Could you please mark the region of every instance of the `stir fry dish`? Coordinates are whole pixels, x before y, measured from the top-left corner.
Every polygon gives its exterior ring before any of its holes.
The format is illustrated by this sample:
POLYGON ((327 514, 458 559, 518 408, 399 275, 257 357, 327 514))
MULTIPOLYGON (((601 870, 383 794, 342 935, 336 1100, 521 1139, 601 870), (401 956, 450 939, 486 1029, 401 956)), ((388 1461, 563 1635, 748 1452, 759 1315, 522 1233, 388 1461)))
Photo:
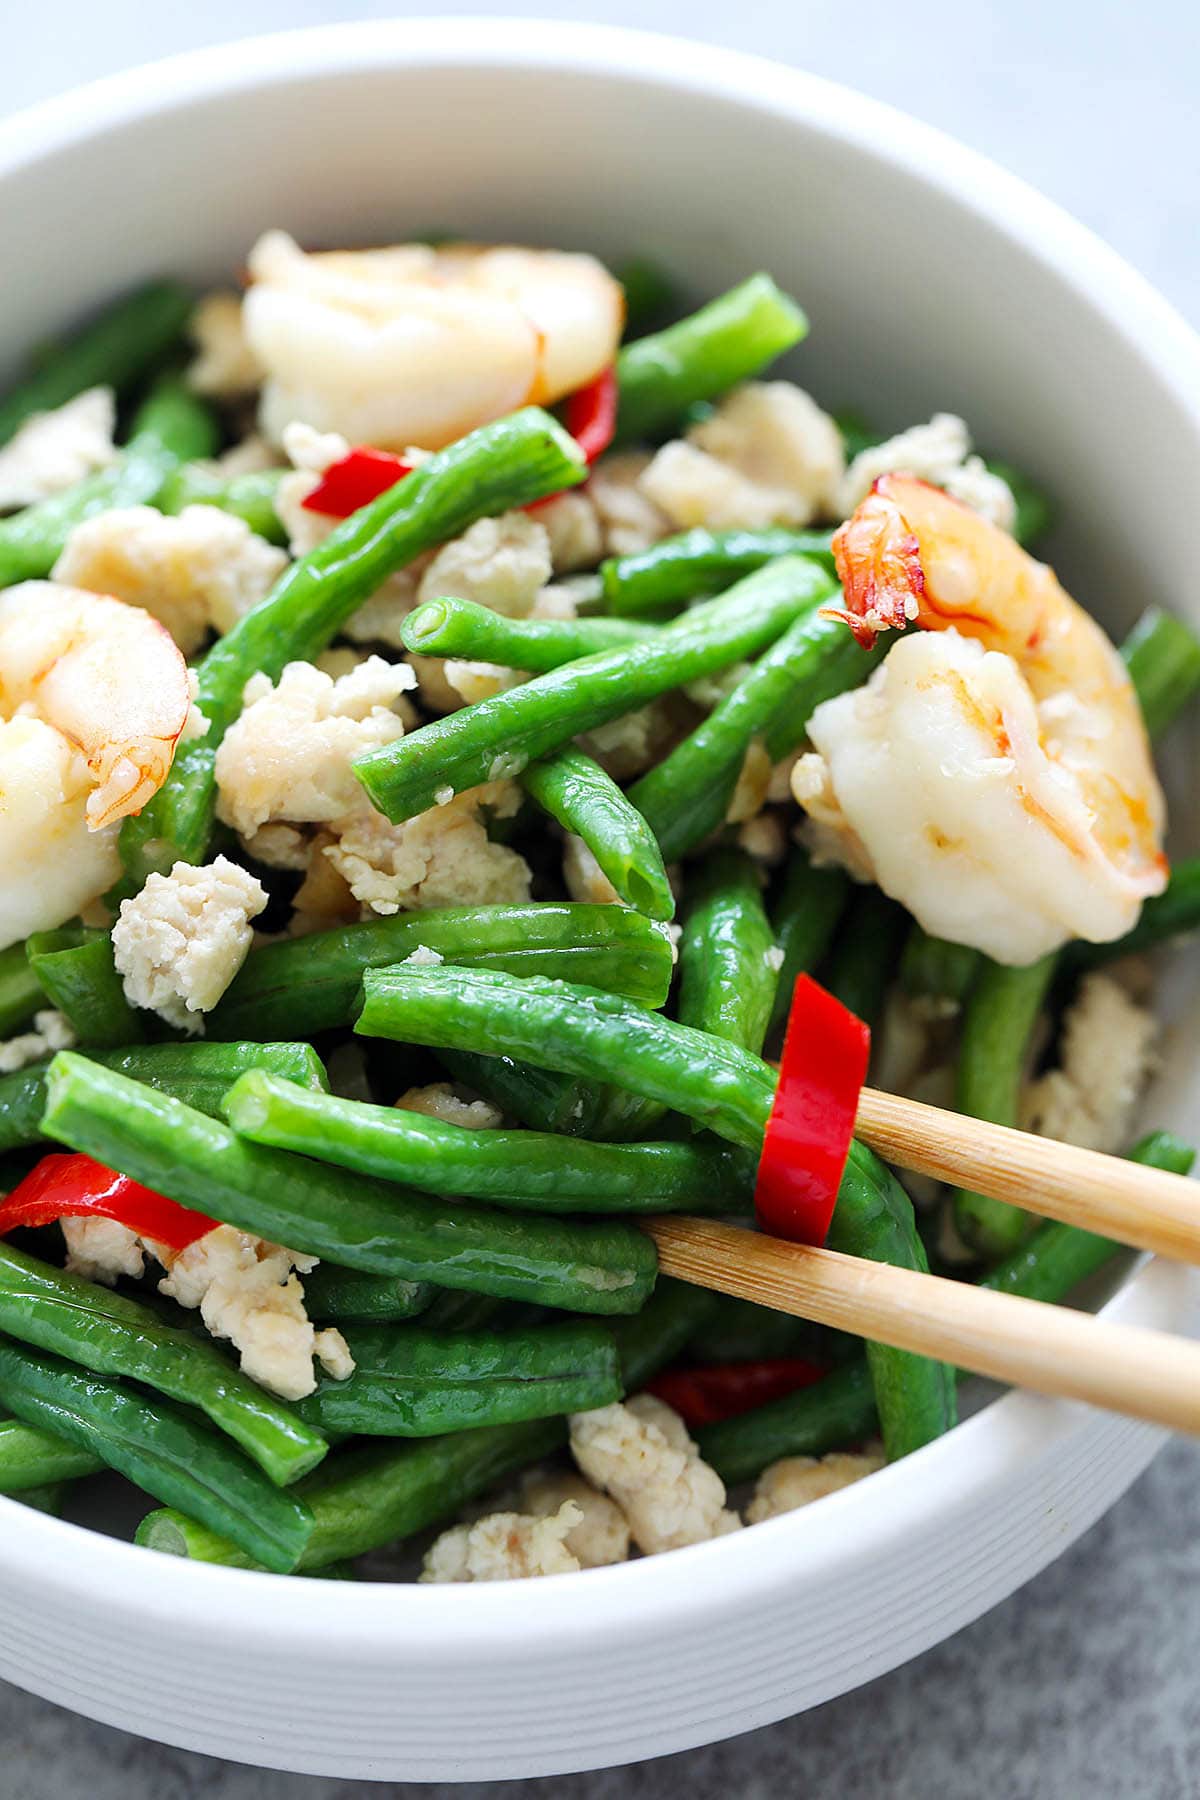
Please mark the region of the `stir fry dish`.
POLYGON ((956 1424, 956 1370, 662 1277, 642 1219, 667 1212, 719 1215, 852 1254, 1058 1303, 1118 1254, 1110 1241, 887 1166, 851 1136, 862 1079, 984 1119, 1186 1172, 1192 1152, 1163 1131, 1138 1138, 1139 1102, 1158 1053, 1154 948, 1200 926, 1200 858, 1168 867, 1154 745, 1200 688, 1200 644, 1183 622, 1151 607, 1119 648, 1036 554, 1051 506, 1018 470, 974 450, 966 422, 946 411, 886 437, 772 371, 808 333, 802 309, 761 273, 687 314, 651 265, 611 272, 591 255, 448 241, 314 252, 271 230, 250 250, 243 289, 196 298, 168 280, 141 288, 41 355, 0 410, 0 1495, 88 1519, 90 1476, 115 1470, 145 1496, 137 1543, 201 1561, 285 1573, 468 1581, 574 1572, 717 1538, 806 1505, 928 1444, 956 1424))

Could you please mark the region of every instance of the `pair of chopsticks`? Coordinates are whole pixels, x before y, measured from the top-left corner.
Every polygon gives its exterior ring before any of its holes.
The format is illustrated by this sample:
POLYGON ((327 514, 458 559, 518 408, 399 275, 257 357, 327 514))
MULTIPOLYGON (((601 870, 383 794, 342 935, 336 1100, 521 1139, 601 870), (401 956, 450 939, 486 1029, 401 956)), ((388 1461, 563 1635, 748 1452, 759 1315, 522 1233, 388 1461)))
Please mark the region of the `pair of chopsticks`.
MULTIPOLYGON (((1200 1434, 1200 1343, 1165 1333, 1119 1325, 1072 1310, 836 1252, 794 1244, 712 1220, 671 1216, 646 1221, 665 1274, 1045 1394, 1074 1399, 1182 1432, 1200 1434)), ((860 1096, 855 1134, 887 1161, 1181 1262, 1200 1264, 1200 1184, 1180 1176, 866 1088, 860 1096)))

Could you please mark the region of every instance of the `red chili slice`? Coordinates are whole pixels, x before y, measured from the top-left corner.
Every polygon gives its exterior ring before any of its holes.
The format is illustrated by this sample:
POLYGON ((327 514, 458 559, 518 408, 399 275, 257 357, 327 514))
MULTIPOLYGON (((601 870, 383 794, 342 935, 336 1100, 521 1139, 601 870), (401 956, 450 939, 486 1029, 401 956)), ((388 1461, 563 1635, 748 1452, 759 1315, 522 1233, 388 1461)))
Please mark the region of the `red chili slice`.
POLYGON ((615 366, 610 366, 592 381, 569 396, 564 405, 564 421, 566 429, 579 445, 589 465, 596 461, 612 442, 616 429, 618 405, 618 388, 615 366))
POLYGON ((216 1221, 185 1207, 82 1154, 53 1153, 44 1157, 0 1204, 0 1237, 19 1227, 37 1227, 55 1222, 64 1217, 96 1217, 117 1221, 140 1235, 181 1251, 216 1227, 216 1221))
POLYGON ((759 1227, 775 1236, 815 1245, 825 1242, 853 1134, 859 1097, 866 1078, 870 1047, 870 1028, 809 977, 801 974, 795 985, 774 1104, 767 1124, 756 1183, 755 1206, 759 1227))
POLYGON ((698 1428, 740 1415, 771 1401, 813 1385, 825 1377, 825 1369, 800 1357, 780 1357, 730 1364, 671 1370, 648 1382, 648 1390, 676 1410, 690 1428, 698 1428))
POLYGON ((317 487, 301 502, 303 508, 332 517, 345 518, 377 498, 412 472, 413 465, 388 452, 364 446, 352 448, 346 456, 326 468, 317 487))
MULTIPOLYGON (((318 485, 301 503, 303 508, 330 517, 345 518, 377 498, 413 471, 413 466, 394 454, 367 446, 357 446, 325 470, 318 485)), ((593 380, 567 397, 563 407, 565 427, 581 448, 590 466, 610 445, 616 430, 618 395, 615 367, 609 367, 593 380)), ((527 510, 534 510, 557 496, 550 495, 531 503, 527 510)))

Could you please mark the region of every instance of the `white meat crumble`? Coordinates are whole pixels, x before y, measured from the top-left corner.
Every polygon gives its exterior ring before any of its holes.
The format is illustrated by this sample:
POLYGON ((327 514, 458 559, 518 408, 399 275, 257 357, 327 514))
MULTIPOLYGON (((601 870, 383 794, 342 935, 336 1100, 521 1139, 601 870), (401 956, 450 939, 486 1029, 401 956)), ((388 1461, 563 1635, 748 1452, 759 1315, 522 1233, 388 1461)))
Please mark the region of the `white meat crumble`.
POLYGON ((245 686, 242 712, 227 732, 217 754, 218 815, 247 839, 268 823, 331 823, 367 806, 366 797, 350 766, 357 755, 401 737, 414 717, 404 697, 416 684, 410 667, 372 656, 336 679, 308 662, 288 663, 275 685, 266 675, 254 675, 245 686))
POLYGON ((196 393, 221 399, 235 399, 254 393, 262 378, 262 368, 245 335, 241 299, 235 292, 217 291, 205 297, 194 309, 188 329, 196 348, 196 354, 187 371, 187 383, 196 393))
POLYGON ((336 837, 322 851, 358 901, 378 914, 391 915, 402 909, 483 904, 522 904, 530 898, 530 870, 519 852, 489 838, 481 807, 502 818, 519 803, 519 793, 510 782, 492 782, 453 797, 449 802, 394 826, 369 808, 335 824, 336 837))
POLYGON ((316 1330, 306 1315, 301 1277, 317 1266, 317 1261, 222 1224, 179 1252, 144 1238, 114 1220, 63 1219, 68 1270, 109 1286, 122 1277, 140 1278, 148 1254, 165 1267, 158 1291, 188 1310, 198 1310, 210 1335, 229 1340, 238 1352, 243 1373, 288 1401, 301 1399, 315 1390, 314 1357, 332 1378, 343 1381, 356 1367, 342 1333, 332 1328, 316 1330))
POLYGON ((802 1507, 854 1483, 884 1467, 883 1454, 835 1452, 818 1458, 802 1456, 787 1457, 767 1467, 758 1478, 753 1497, 747 1506, 745 1516, 747 1524, 756 1524, 802 1507))
POLYGON ((990 472, 979 455, 971 454, 971 439, 965 422, 954 414, 938 413, 927 423, 915 425, 896 436, 861 451, 851 464, 841 485, 839 511, 843 516, 852 513, 880 476, 895 471, 906 472, 942 488, 1005 531, 1012 532, 1017 517, 1012 491, 1001 477, 990 472))
POLYGON ((644 1553, 655 1553, 721 1536, 740 1527, 739 1515, 725 1508, 725 1488, 716 1472, 703 1461, 680 1416, 656 1397, 642 1393, 627 1401, 573 1415, 570 1421, 570 1451, 583 1476, 617 1502, 628 1522, 633 1540, 644 1553))
POLYGON ((557 1514, 564 1504, 572 1503, 581 1515, 565 1536, 565 1546, 583 1568, 608 1566, 627 1560, 632 1541, 628 1522, 617 1503, 577 1474, 567 1470, 535 1470, 525 1473, 519 1485, 521 1511, 544 1518, 557 1514))
MULTIPOLYGON (((502 1112, 485 1099, 467 1096, 448 1081, 407 1089, 395 1103, 398 1108, 418 1113, 441 1122, 476 1130, 494 1129, 502 1124, 502 1112)), ((405 961, 414 962, 415 954, 405 961)))
POLYGON ((210 633, 224 634, 271 589, 289 561, 285 553, 254 534, 242 520, 210 505, 194 505, 171 517, 145 505, 102 512, 74 527, 53 571, 54 580, 118 598, 144 609, 166 626, 186 656, 198 650, 210 633))
POLYGON ((42 1009, 33 1014, 32 1028, 0 1043, 0 1074, 14 1073, 30 1064, 59 1051, 72 1048, 76 1042, 75 1033, 68 1019, 56 1009, 42 1009))
POLYGON ((620 904, 620 897, 599 865, 593 852, 583 839, 569 832, 564 839, 563 866, 563 879, 568 893, 573 900, 601 904, 620 904))
MULTIPOLYGON (((454 797, 449 803, 394 826, 373 809, 350 767, 356 755, 401 736, 412 716, 404 698, 415 682, 411 668, 370 656, 336 680, 310 664, 289 664, 277 685, 258 675, 247 684, 244 711, 226 735, 217 756, 218 812, 255 848, 266 825, 325 825, 326 833, 311 844, 310 879, 325 862, 352 900, 382 915, 413 907, 523 902, 529 895, 529 872, 521 855, 489 838, 481 809, 501 818, 514 810, 521 796, 511 783, 492 783, 454 797)), ((341 907, 336 892, 306 884, 297 900, 298 910, 336 917, 341 907)), ((293 865, 304 858, 303 838, 289 837, 274 849, 293 865)))
POLYGON ((157 1252, 169 1271, 159 1284, 160 1292, 189 1309, 198 1308, 211 1335, 231 1340, 240 1353, 242 1372, 287 1399, 297 1400, 314 1391, 314 1355, 335 1379, 345 1379, 355 1367, 341 1332, 329 1329, 316 1331, 306 1316, 301 1276, 315 1268, 317 1258, 303 1256, 227 1226, 220 1226, 180 1253, 157 1252))
POLYGON ((800 527, 835 513, 844 467, 842 440, 836 425, 803 391, 788 382, 747 383, 720 401, 709 418, 691 428, 684 439, 665 444, 639 478, 639 489, 680 529, 702 526, 714 530, 779 526, 800 527))
POLYGON ((0 512, 29 506, 59 493, 111 464, 118 454, 113 442, 116 411, 113 389, 101 386, 86 390, 55 410, 35 414, 25 421, 0 450, 0 512))
POLYGON ((267 905, 267 895, 258 879, 222 855, 200 868, 177 861, 169 875, 151 874, 139 894, 123 902, 112 935, 114 958, 129 1004, 157 1012, 170 1024, 191 1032, 202 1030, 201 1014, 213 1010, 242 964, 253 940, 250 923, 267 905))
POLYGON ((482 518, 436 553, 424 571, 417 591, 420 603, 443 596, 469 600, 512 618, 528 616, 541 589, 551 580, 552 568, 550 541, 545 527, 527 512, 510 512, 495 518, 482 518))
POLYGON ((1156 1020, 1150 1011, 1135 1002, 1117 979, 1101 971, 1085 976, 1076 999, 1065 1015, 1062 1031, 1060 1065, 1029 1083, 1024 1093, 1021 1108, 1021 1126, 1038 1134, 1099 1151, 1117 1152, 1128 1144, 1138 1103, 1155 1065, 1156 1020))
POLYGON ((140 1278, 144 1270, 145 1247, 141 1238, 128 1227, 117 1221, 100 1218, 63 1218, 61 1225, 67 1251, 65 1266, 69 1272, 110 1287, 121 1277, 140 1278))
POLYGON ((642 478, 651 464, 652 458, 644 452, 621 452, 604 457, 593 471, 585 490, 597 518, 604 555, 609 556, 631 555, 647 549, 671 533, 673 525, 666 514, 643 489, 642 478))
POLYGON ((427 1552, 419 1580, 426 1583, 469 1582, 532 1578, 580 1571, 582 1564, 565 1542, 572 1530, 583 1522, 581 1509, 568 1498, 551 1517, 504 1512, 489 1515, 470 1525, 456 1526, 442 1533, 427 1552))

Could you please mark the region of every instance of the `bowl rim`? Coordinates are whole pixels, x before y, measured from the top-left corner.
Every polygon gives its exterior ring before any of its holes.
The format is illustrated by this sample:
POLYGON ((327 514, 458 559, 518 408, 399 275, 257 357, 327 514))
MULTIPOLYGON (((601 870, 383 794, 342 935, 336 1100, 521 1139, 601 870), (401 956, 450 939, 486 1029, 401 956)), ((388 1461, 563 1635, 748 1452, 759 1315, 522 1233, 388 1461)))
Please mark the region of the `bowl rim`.
MULTIPOLYGON (((714 1612, 741 1613, 759 1595, 818 1576, 825 1581, 928 1521, 929 1507, 968 1502, 1068 1435, 1080 1408, 1022 1393, 1004 1395, 916 1454, 800 1513, 671 1554, 586 1572, 530 1582, 428 1587, 387 1582, 348 1584, 230 1569, 142 1552, 138 1547, 0 1499, 0 1569, 36 1571, 39 1584, 120 1614, 188 1624, 213 1641, 226 1641, 233 1618, 251 1644, 317 1633, 326 1651, 413 1653, 435 1662, 536 1642, 548 1656, 579 1641, 581 1593, 587 1594, 589 1640, 597 1652, 641 1628, 712 1624, 714 1612)), ((320 77, 416 66, 548 70, 644 83, 740 104, 799 123, 890 163, 982 218, 1104 319, 1186 411, 1200 448, 1200 339, 1173 306, 1094 233, 1021 180, 939 130, 829 80, 746 53, 627 28, 550 20, 459 16, 356 22, 251 37, 170 57, 58 95, 0 123, 0 183, 103 132, 205 101, 320 77)), ((1179 1305, 1179 1273, 1143 1262, 1101 1311, 1105 1317, 1159 1326, 1179 1305)))

